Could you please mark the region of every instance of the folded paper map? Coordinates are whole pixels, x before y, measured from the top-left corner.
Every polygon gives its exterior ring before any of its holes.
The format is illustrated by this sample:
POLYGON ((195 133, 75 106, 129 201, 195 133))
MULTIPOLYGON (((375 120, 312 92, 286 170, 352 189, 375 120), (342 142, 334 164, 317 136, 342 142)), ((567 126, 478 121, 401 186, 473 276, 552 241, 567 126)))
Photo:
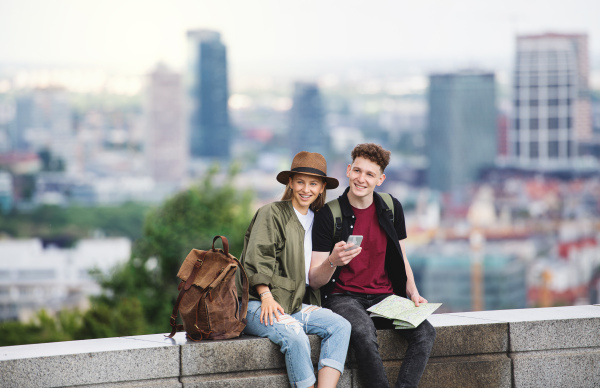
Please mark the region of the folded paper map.
POLYGON ((443 303, 420 303, 420 307, 416 307, 413 301, 396 295, 391 295, 379 303, 366 310, 371 312, 371 317, 379 317, 392 319, 396 329, 410 329, 415 328, 431 315, 434 311, 440 307, 443 303))

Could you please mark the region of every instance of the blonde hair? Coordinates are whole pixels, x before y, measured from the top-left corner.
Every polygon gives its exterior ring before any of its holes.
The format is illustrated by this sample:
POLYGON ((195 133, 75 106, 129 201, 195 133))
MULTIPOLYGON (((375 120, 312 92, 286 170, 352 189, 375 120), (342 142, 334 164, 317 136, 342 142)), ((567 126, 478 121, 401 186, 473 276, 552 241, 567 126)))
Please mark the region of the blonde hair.
MULTIPOLYGON (((326 190, 323 191, 317 198, 309 207, 313 212, 317 212, 319 210, 325 205, 326 201, 326 190)), ((292 198, 293 191, 288 180, 283 194, 281 200, 285 201, 286 200, 291 200, 292 198)), ((326 182, 322 179, 323 186, 326 186, 326 182)), ((294 175, 292 175, 289 177, 293 179, 294 175)))

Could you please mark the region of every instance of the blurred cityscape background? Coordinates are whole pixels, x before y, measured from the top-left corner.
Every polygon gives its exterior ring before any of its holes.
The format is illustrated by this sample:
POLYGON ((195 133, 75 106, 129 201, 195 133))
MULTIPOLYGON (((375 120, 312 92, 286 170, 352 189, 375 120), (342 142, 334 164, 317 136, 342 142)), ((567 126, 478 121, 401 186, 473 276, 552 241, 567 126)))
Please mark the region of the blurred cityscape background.
POLYGON ((262 204, 279 199, 283 187, 274 179, 300 149, 322 153, 327 157, 329 174, 340 178, 341 188, 328 192, 331 200, 342 193, 351 149, 360 142, 374 142, 393 152, 382 188, 402 201, 408 230, 407 249, 420 292, 431 301, 444 303, 439 312, 450 312, 600 303, 600 23, 600 4, 595 1, 428 1, 418 5, 392 1, 300 1, 112 1, 25 0, 0 2, 0 330, 4 345, 165 331, 177 285, 176 272, 190 248, 207 249, 216 233, 230 237, 233 254, 239 257, 243 235, 254 211, 262 204))

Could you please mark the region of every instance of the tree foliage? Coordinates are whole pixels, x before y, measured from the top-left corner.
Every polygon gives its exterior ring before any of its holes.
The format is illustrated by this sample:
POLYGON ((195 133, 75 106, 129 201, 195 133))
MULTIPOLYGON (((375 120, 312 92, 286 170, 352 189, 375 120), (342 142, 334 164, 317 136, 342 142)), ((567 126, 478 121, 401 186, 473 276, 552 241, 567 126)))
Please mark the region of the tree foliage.
POLYGON ((95 299, 90 309, 84 313, 78 310, 62 310, 52 317, 46 310, 40 310, 30 322, 25 323, 14 321, 0 323, 0 346, 4 346, 63 341, 123 336, 127 335, 144 334, 147 330, 145 324, 141 303, 136 298, 126 298, 118 299, 115 304, 100 298, 95 299))
POLYGON ((27 213, 13 213, 0 218, 0 234, 4 233, 14 237, 38 237, 43 239, 71 241, 89 237, 94 231, 99 230, 110 236, 125 236, 134 240, 141 237, 143 221, 150 207, 146 205, 135 203, 127 203, 117 206, 83 207, 79 206, 61 207, 53 205, 42 206, 27 213))
MULTIPOLYGON (((0 323, 0 346, 144 334, 170 331, 169 320, 177 293, 178 280, 176 276, 181 264, 191 249, 210 249, 214 235, 225 235, 229 241, 231 254, 239 258, 243 245, 244 235, 252 216, 251 201, 251 192, 235 190, 232 181, 235 171, 230 171, 228 180, 221 185, 215 184, 217 170, 213 169, 199 184, 168 199, 160 206, 150 210, 146 207, 130 204, 112 208, 62 208, 49 206, 38 209, 27 215, 12 215, 12 221, 17 220, 19 224, 13 231, 31 236, 40 236, 50 232, 60 235, 71 233, 76 237, 86 230, 97 228, 138 239, 135 243, 132 256, 127 262, 114 268, 108 275, 97 272, 91 273, 100 283, 104 290, 103 295, 92 298, 92 307, 87 311, 61 311, 54 318, 42 310, 30 323, 8 322, 0 323), (50 230, 42 229, 43 225, 51 225, 50 230), (146 214, 143 224, 138 218, 146 214)), ((0 232, 8 230, 11 221, 4 222, 0 219, 0 232)))
POLYGON ((160 207, 151 211, 145 219, 142 236, 134 246, 134 252, 130 261, 116 270, 108 277, 99 277, 102 285, 109 295, 123 297, 134 297, 139 300, 143 308, 149 332, 164 332, 169 329, 168 322, 177 293, 178 282, 176 275, 184 259, 192 248, 207 250, 211 247, 213 238, 217 235, 223 235, 228 238, 231 252, 236 258, 241 253, 244 235, 252 216, 251 207, 252 195, 247 191, 239 191, 234 188, 231 180, 234 173, 229 174, 229 180, 220 186, 214 184, 216 170, 212 170, 200 184, 176 195, 168 200, 160 207))

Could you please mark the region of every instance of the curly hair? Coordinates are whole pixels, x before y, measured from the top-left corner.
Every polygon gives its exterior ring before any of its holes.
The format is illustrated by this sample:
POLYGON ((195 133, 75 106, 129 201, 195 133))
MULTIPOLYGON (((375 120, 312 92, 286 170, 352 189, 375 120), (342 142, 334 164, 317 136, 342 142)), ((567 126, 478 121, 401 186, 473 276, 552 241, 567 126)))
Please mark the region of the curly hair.
POLYGON ((390 158, 391 152, 382 148, 380 145, 372 143, 366 143, 357 145, 352 151, 351 155, 353 163, 357 157, 362 157, 371 161, 375 163, 380 166, 382 173, 390 162, 390 158))

